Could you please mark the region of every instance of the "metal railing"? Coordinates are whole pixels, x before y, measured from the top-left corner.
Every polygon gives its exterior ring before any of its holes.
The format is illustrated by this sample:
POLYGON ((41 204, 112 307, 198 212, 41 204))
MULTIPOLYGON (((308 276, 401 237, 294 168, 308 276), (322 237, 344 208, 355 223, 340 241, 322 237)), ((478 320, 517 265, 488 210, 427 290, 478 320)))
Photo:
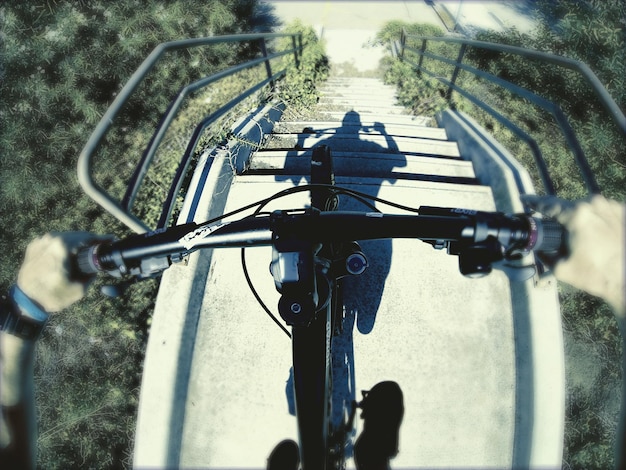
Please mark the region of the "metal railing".
POLYGON ((466 53, 469 47, 514 55, 568 69, 580 74, 593 91, 622 134, 626 136, 626 117, 597 77, 589 67, 582 62, 547 53, 511 46, 455 37, 434 37, 409 35, 403 30, 399 40, 392 44, 393 53, 401 60, 407 63, 420 73, 424 73, 449 87, 445 96, 450 103, 453 91, 458 93, 489 114, 528 145, 536 163, 538 173, 547 194, 552 195, 556 193, 545 159, 537 142, 525 131, 491 106, 456 83, 461 70, 499 86, 520 97, 527 100, 550 113, 559 127, 573 155, 589 194, 598 194, 600 190, 577 136, 566 115, 559 105, 539 95, 490 73, 478 69, 463 62, 466 53), (459 44, 457 59, 446 57, 427 50, 428 43, 459 44), (449 79, 427 69, 424 65, 424 58, 428 58, 454 67, 449 79), (414 53, 418 59, 417 63, 411 60, 407 52, 414 53))
POLYGON ((153 229, 131 212, 139 190, 158 149, 167 131, 184 102, 190 94, 242 71, 264 64, 267 78, 251 85, 248 89, 209 115, 198 125, 186 150, 179 163, 174 179, 170 185, 168 196, 159 223, 160 227, 167 221, 173 208, 175 198, 179 191, 194 150, 200 138, 199 134, 233 107, 262 88, 268 85, 273 89, 275 83, 286 74, 286 69, 273 73, 272 68, 272 61, 280 57, 293 54, 294 65, 298 66, 303 47, 301 33, 260 33, 220 36, 182 40, 163 43, 157 46, 133 74, 104 114, 79 156, 77 169, 79 181, 84 191, 101 206, 134 231, 140 234, 153 229), (181 88, 168 107, 130 178, 126 192, 121 201, 117 200, 95 182, 92 173, 94 156, 124 106, 155 65, 169 52, 202 47, 209 47, 221 43, 258 43, 261 56, 233 66, 227 69, 200 79, 181 88), (291 38, 291 46, 279 52, 269 52, 267 45, 267 41, 279 38, 291 38))

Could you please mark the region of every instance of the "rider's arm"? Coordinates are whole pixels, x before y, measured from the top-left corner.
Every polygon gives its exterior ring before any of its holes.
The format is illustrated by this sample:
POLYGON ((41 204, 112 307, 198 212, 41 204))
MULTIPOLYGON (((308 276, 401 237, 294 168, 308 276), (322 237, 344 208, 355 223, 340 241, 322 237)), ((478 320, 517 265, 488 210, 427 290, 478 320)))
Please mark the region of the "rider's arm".
POLYGON ((375 122, 373 128, 385 137, 388 150, 391 151, 398 152, 399 150, 397 145, 394 139, 387 133, 384 125, 379 122, 375 122))
POLYGON ((3 303, 3 326, 13 331, 0 331, 0 460, 5 468, 34 468, 36 453, 36 427, 33 379, 35 345, 38 329, 42 328, 48 313, 62 310, 82 297, 88 284, 88 280, 70 280, 70 253, 72 249, 94 238, 93 235, 82 233, 66 233, 45 236, 31 242, 27 249, 25 259, 18 276, 17 284, 3 303), (35 325, 31 328, 12 328, 16 323, 35 325))
POLYGON ((36 428, 34 406, 33 371, 34 341, 20 338, 4 332, 0 334, 0 402, 1 406, 0 421, 0 460, 9 468, 35 468, 35 452, 36 428))
POLYGON ((625 279, 626 256, 625 251, 626 240, 625 235, 626 205, 600 196, 594 196, 589 200, 572 203, 554 198, 526 198, 526 202, 538 211, 555 218, 567 229, 568 237, 567 241, 568 253, 553 266, 553 271, 556 278, 573 286, 605 300, 611 305, 622 328, 626 326, 625 279))
MULTIPOLYGON (((570 203, 554 198, 543 198, 531 197, 525 200, 530 206, 547 215, 554 217, 567 229, 568 237, 567 243, 569 253, 552 267, 556 278, 573 286, 604 299, 612 306, 622 334, 623 365, 626 369, 626 291, 625 281, 626 259, 625 251, 626 241, 626 204, 595 196, 589 200, 576 203, 570 203)), ((621 469, 626 467, 626 373, 623 384, 622 409, 616 447, 616 468, 621 469)))

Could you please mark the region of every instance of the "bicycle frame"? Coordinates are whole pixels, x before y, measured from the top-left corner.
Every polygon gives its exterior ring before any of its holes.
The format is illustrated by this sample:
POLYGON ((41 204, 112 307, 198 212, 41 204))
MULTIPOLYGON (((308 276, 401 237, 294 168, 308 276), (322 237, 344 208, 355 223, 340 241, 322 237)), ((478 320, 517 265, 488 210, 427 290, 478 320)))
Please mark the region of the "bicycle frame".
MULTIPOLYGON (((288 285, 277 280, 277 286, 283 295, 279 304, 279 311, 288 324, 292 324, 292 342, 294 389, 300 446, 300 454, 302 469, 344 468, 345 454, 345 432, 337 439, 341 431, 331 426, 332 379, 332 336, 335 322, 341 322, 342 306, 337 300, 339 296, 341 270, 333 269, 333 262, 337 257, 345 263, 345 258, 335 243, 327 243, 321 246, 305 242, 297 247, 300 251, 297 256, 308 271, 299 276, 297 281, 288 285)), ((330 149, 324 145, 313 150, 311 169, 311 184, 334 185, 334 177, 330 149)), ((314 209, 331 211, 337 209, 337 197, 327 188, 319 188, 311 191, 311 204, 314 209)), ((288 252, 284 251, 278 256, 287 256, 288 252)))

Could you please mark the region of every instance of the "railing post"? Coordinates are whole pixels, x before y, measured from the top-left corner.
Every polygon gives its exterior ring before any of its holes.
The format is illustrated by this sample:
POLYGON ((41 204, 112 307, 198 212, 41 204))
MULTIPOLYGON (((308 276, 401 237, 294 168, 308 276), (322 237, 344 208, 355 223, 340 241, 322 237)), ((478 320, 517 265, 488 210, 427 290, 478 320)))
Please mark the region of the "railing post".
POLYGON ((424 55, 424 53, 426 49, 427 44, 427 40, 423 38, 422 43, 420 50, 420 55, 418 64, 417 71, 418 76, 421 76, 422 67, 424 55))
POLYGON ((294 60, 296 68, 299 68, 300 64, 299 56, 298 51, 296 39, 296 35, 292 35, 294 36, 291 36, 292 42, 292 46, 294 50, 294 60))
MULTIPOLYGON (((263 56, 266 60, 265 61, 265 66, 268 78, 269 79, 271 79, 273 75, 272 72, 270 62, 268 59, 268 54, 267 50, 265 37, 264 37, 262 38, 261 39, 261 49, 263 56)), ((270 87, 272 91, 272 93, 275 89, 275 83, 272 79, 270 82, 270 87)))
POLYGON ((404 53, 406 41, 406 32, 404 28, 403 28, 401 32, 400 41, 400 52, 399 56, 400 60, 404 60, 404 53))
POLYGON ((450 85, 446 94, 446 98, 449 102, 451 100, 452 92, 457 78, 460 70, 459 66, 462 62, 467 46, 464 42, 461 46, 456 62, 455 68, 451 78, 451 87, 450 85))

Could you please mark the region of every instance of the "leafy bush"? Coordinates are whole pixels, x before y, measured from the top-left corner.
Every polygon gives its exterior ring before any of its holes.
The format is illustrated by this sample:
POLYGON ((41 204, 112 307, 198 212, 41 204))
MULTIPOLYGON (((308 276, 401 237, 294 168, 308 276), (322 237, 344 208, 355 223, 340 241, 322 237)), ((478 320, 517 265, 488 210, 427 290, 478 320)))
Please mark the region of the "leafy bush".
MULTIPOLYGON (((559 67, 491 51, 470 49, 467 56, 479 66, 498 76, 531 90, 558 104, 568 116, 603 191, 608 197, 623 199, 626 182, 626 155, 623 150, 623 137, 612 122, 591 88, 579 75, 559 67)), ((553 2, 539 2, 538 7, 542 20, 532 34, 521 34, 516 31, 505 33, 486 32, 479 35, 478 39, 559 54, 588 64, 622 109, 626 109, 626 63, 624 56, 623 20, 626 16, 626 6, 619 0, 605 2, 583 2, 571 1, 559 2, 558 9, 553 2)), ((574 185, 571 177, 577 173, 566 145, 555 146, 552 138, 547 135, 545 149, 555 154, 551 159, 554 166, 555 184, 560 195, 567 198, 576 199, 585 195, 585 190, 580 183, 574 185)), ((532 132, 539 128, 547 128, 549 133, 555 135, 559 133, 552 117, 530 110, 528 106, 495 91, 501 99, 506 100, 506 111, 532 132)))
MULTIPOLYGON (((0 247, 5 251, 0 272, 0 287, 6 291, 15 278, 26 244, 34 237, 49 231, 86 230, 123 236, 129 232, 85 196, 76 181, 76 160, 91 131, 130 75, 157 44, 178 39, 270 29, 272 17, 267 8, 259 9, 256 0, 176 0, 54 1, 4 2, 0 8, 0 155, 0 247)), ((53 317, 38 346, 36 364, 36 386, 39 420, 39 467, 44 468, 129 468, 142 361, 158 282, 152 280, 135 286, 119 299, 104 299, 97 291, 104 281, 100 280, 83 302, 53 317)), ((153 78, 132 103, 132 109, 120 116, 122 125, 108 136, 96 167, 98 177, 113 190, 123 191, 123 181, 129 174, 129 156, 149 139, 159 115, 164 111, 182 78, 185 82, 206 73, 194 65, 196 60, 216 71, 243 57, 253 55, 257 50, 224 45, 197 55, 179 55, 173 65, 155 69, 153 78)), ((177 130, 187 128, 194 111, 182 113, 177 130)), ((223 88, 224 94, 235 93, 236 83, 223 88)))
MULTIPOLYGON (((439 111, 447 106, 445 95, 447 91, 446 87, 438 81, 428 75, 416 71, 416 56, 406 51, 406 55, 401 62, 391 57, 386 57, 381 61, 384 82, 396 86, 398 91, 398 101, 416 115, 428 115, 433 116, 439 111)), ((376 36, 372 44, 389 46, 391 42, 399 40, 401 32, 405 31, 407 35, 438 37, 443 36, 443 31, 438 27, 430 24, 406 23, 402 21, 395 20, 386 23, 376 36)), ((437 62, 425 58, 424 65, 435 73, 443 75, 449 74, 448 67, 437 62)), ((433 49, 428 51, 445 55, 450 48, 447 44, 436 44, 433 49)), ((414 41, 410 39, 406 42, 409 47, 421 47, 414 41)))
POLYGON ((440 37, 444 35, 443 30, 437 26, 431 24, 421 23, 407 23, 401 20, 393 20, 384 24, 382 28, 377 32, 373 41, 373 45, 377 45, 389 47, 392 41, 399 40, 400 36, 403 30, 408 35, 426 36, 433 37, 440 37))
POLYGON ((284 59, 283 66, 287 67, 288 73, 285 79, 279 84, 278 94, 282 100, 289 104, 289 113, 297 115, 314 106, 319 97, 317 90, 317 85, 328 77, 329 69, 329 62, 325 52, 325 45, 318 38, 312 27, 302 24, 299 20, 295 20, 284 28, 283 32, 290 33, 302 33, 302 44, 304 48, 299 60, 299 66, 295 66, 292 59, 288 57, 284 59))
MULTIPOLYGON (((613 466, 615 438, 619 411, 619 394, 621 378, 621 338, 610 308, 603 301, 560 285, 560 298, 566 344, 567 402, 563 468, 609 468, 613 466), (598 371, 583 387, 575 386, 580 369, 586 367, 598 371)), ((602 107, 589 86, 578 76, 550 65, 540 64, 486 51, 472 51, 468 57, 498 76, 537 92, 558 104, 568 116, 604 195, 622 201, 626 196, 626 155, 624 151, 624 138, 602 107)), ((479 39, 560 54, 584 62, 590 66, 622 109, 626 108, 624 93, 626 87, 623 34, 619 34, 626 8, 621 1, 593 2, 538 2, 543 21, 532 34, 486 32, 480 35, 479 39)), ((533 109, 522 101, 497 94, 502 109, 536 138, 544 153, 558 194, 569 199, 584 198, 587 193, 570 153, 552 118, 544 112, 533 109)), ((517 139, 496 129, 493 134, 529 168, 535 167, 530 157, 517 139)))

